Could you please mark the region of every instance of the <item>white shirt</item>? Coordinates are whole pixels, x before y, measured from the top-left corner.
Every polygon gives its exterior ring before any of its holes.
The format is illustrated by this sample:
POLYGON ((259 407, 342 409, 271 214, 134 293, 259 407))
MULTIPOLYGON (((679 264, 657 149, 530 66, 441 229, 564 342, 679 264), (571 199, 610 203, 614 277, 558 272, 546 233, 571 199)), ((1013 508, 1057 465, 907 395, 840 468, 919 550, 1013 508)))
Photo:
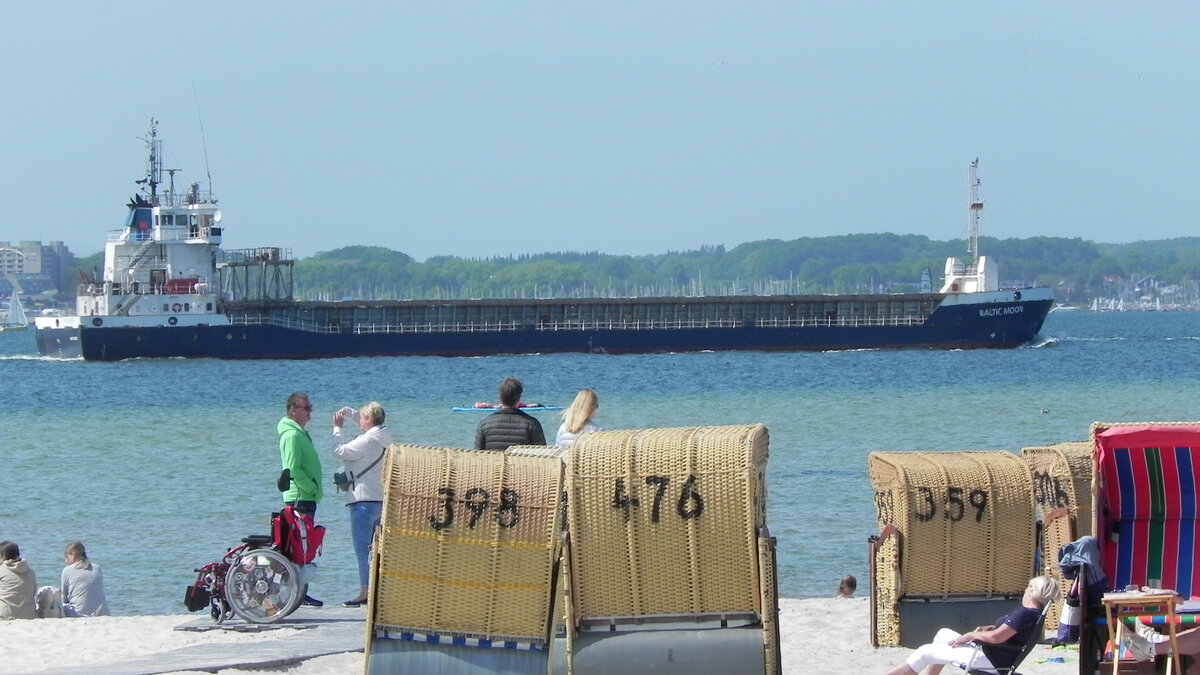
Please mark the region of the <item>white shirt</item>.
POLYGON ((565 423, 560 426, 556 434, 555 441, 555 445, 561 447, 571 447, 579 434, 591 432, 602 431, 602 428, 590 421, 583 426, 578 435, 567 430, 565 423))
POLYGON ((347 471, 354 475, 354 487, 346 493, 346 503, 352 503, 362 501, 383 501, 384 491, 382 477, 385 460, 379 458, 392 443, 392 437, 386 426, 374 426, 347 443, 342 444, 341 428, 334 427, 332 435, 335 446, 332 451, 335 456, 342 461, 347 471), (378 458, 378 462, 371 466, 378 458))

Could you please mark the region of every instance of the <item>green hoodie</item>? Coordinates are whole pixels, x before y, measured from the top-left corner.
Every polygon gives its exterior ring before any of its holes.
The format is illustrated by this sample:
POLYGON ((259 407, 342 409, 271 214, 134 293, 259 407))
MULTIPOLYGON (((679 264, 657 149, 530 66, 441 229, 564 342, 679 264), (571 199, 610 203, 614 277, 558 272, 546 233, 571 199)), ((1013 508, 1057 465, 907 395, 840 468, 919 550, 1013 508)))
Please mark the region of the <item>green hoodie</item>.
POLYGON ((320 502, 323 497, 321 462, 308 432, 289 417, 284 416, 277 425, 282 469, 290 469, 292 482, 288 490, 282 493, 284 502, 301 501, 320 502))

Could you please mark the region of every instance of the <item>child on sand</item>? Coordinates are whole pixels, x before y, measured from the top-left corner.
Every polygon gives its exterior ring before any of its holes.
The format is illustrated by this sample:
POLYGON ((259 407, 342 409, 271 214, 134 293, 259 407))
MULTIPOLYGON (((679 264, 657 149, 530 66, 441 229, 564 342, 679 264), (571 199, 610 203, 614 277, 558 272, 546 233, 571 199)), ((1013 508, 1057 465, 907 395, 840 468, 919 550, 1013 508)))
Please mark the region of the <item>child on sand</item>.
POLYGON ((836 597, 840 599, 847 598, 852 598, 857 588, 857 582, 856 577, 848 574, 843 576, 838 587, 836 597))

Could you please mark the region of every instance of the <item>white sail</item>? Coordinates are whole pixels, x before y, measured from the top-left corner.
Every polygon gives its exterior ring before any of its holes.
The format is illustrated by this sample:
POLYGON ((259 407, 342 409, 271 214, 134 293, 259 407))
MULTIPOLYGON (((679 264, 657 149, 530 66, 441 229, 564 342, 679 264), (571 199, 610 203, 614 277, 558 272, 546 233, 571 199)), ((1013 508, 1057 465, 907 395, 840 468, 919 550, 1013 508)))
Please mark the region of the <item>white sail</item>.
POLYGON ((9 312, 4 322, 6 325, 17 326, 26 326, 28 322, 17 292, 14 290, 9 303, 9 312))

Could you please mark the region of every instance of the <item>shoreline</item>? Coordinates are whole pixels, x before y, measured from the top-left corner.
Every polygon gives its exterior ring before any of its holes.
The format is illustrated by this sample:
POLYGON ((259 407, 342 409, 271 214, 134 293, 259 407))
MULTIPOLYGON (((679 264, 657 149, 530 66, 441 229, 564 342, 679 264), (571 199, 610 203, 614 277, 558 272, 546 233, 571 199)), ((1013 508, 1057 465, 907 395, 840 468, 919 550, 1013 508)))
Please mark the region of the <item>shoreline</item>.
MULTIPOLYGON (((208 619, 206 613, 12 621, 0 621, 0 661, 10 673, 50 673, 85 667, 88 672, 109 674, 170 672, 193 673, 291 673, 299 675, 329 675, 361 671, 364 609, 323 608, 309 611, 294 625, 274 625, 264 628, 229 622, 219 627, 208 619), (185 670, 204 662, 204 669, 185 670), (306 644, 307 654, 297 646, 306 644)), ((832 675, 861 675, 883 672, 901 661, 912 651, 905 648, 875 648, 870 645, 868 597, 845 599, 780 599, 781 654, 784 673, 818 673, 832 675)), ((1050 650, 1048 645, 1039 645, 1020 668, 1025 675, 1073 675, 1078 669, 1078 650, 1050 650), (1046 662, 1051 657, 1063 662, 1046 662)))

